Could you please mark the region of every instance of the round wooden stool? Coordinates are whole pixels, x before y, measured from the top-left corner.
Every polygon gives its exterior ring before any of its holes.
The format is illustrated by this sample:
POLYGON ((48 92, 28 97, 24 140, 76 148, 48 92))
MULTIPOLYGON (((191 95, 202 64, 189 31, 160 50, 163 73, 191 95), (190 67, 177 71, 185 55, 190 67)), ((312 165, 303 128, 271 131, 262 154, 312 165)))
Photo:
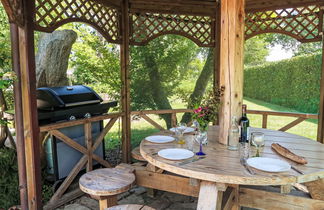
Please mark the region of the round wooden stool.
POLYGON ((146 161, 142 156, 140 153, 140 147, 138 147, 134 148, 131 152, 132 159, 133 158, 136 160, 141 161, 145 161, 146 163, 146 161))
POLYGON ((135 176, 133 172, 129 170, 122 168, 104 168, 88 172, 80 177, 79 183, 80 189, 84 192, 88 194, 93 198, 99 200, 100 210, 117 205, 117 197, 116 195, 124 192, 129 190, 135 181, 135 176))
POLYGON ((125 205, 119 205, 115 206, 105 209, 106 210, 155 210, 155 209, 148 206, 142 205, 132 204, 129 204, 125 205))

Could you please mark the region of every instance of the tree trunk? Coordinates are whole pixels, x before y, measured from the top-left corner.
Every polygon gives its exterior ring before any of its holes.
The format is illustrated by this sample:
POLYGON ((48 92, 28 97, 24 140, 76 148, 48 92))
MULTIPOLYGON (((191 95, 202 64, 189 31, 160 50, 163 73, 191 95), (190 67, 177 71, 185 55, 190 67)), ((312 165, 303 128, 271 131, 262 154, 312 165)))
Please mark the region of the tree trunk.
POLYGON ((73 44, 76 40, 77 36, 76 32, 69 30, 64 30, 60 31, 55 31, 52 33, 43 33, 40 37, 38 44, 38 51, 36 57, 36 75, 37 87, 44 87, 61 86, 68 85, 67 71, 69 58, 73 44))
MULTIPOLYGON (((208 84, 208 82, 213 74, 214 67, 213 62, 214 57, 213 54, 213 48, 210 48, 208 54, 205 64, 198 79, 197 79, 193 93, 190 96, 189 101, 187 107, 189 109, 193 109, 196 104, 200 104, 203 96, 206 90, 206 88, 208 84)), ((180 122, 188 123, 191 119, 192 114, 190 113, 185 113, 182 118, 180 122)))
MULTIPOLYGON (((152 97, 156 105, 159 110, 166 109, 172 109, 171 105, 164 90, 164 88, 162 84, 161 78, 158 67, 153 56, 151 55, 147 55, 144 60, 145 64, 147 67, 147 69, 150 69, 149 74, 149 76, 151 84, 152 97)), ((166 122, 166 124, 168 129, 171 128, 171 114, 163 114, 159 116, 166 122)))

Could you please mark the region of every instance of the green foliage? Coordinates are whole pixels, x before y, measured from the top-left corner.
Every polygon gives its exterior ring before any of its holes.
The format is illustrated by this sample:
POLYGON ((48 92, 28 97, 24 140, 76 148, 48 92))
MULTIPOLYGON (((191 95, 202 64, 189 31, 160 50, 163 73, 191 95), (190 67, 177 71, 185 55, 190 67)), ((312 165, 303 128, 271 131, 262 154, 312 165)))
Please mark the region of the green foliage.
MULTIPOLYGON (((5 210, 14 205, 19 205, 20 202, 19 197, 19 191, 18 170, 16 150, 5 147, 0 149, 0 209, 4 208, 5 210)), ((42 183, 42 191, 43 203, 47 203, 53 194, 52 186, 48 183, 42 183)), ((45 171, 42 172, 43 180, 46 175, 45 171)))
POLYGON ((106 99, 110 99, 118 100, 120 97, 121 84, 120 75, 119 46, 117 45, 108 43, 101 35, 90 27, 79 23, 65 25, 62 29, 70 29, 75 31, 78 35, 77 41, 72 48, 72 53, 70 57, 70 62, 69 71, 73 71, 72 80, 73 84, 84 84, 94 88, 96 92, 101 93, 106 99))
POLYGON ((269 42, 267 42, 267 37, 264 35, 259 35, 245 41, 244 48, 244 64, 247 65, 256 65, 261 64, 266 61, 266 57, 269 53, 269 49, 268 48, 269 42))
POLYGON ((244 83, 244 96, 292 108, 302 112, 313 113, 318 113, 319 98, 320 92, 319 93, 321 73, 321 54, 314 54, 316 55, 305 56, 301 56, 290 59, 277 62, 267 63, 268 64, 252 67, 245 68, 244 83))
POLYGON ((150 81, 150 77, 149 74, 153 67, 148 64, 148 59, 154 62, 155 68, 157 68, 160 77, 160 81, 166 95, 169 98, 177 93, 177 89, 183 81, 189 77, 191 72, 195 72, 200 64, 195 60, 196 56, 199 52, 199 48, 190 40, 186 38, 174 35, 169 35, 165 36, 162 36, 152 41, 147 46, 135 46, 131 48, 131 86, 132 108, 135 109, 157 109, 158 107, 152 96, 154 95, 152 86, 156 85, 155 81, 150 81), (196 61, 193 64, 192 61, 196 61))
POLYGON ((10 37, 8 20, 7 16, 1 3, 0 6, 0 51, 0 68, 3 72, 5 71, 9 71, 11 68, 11 56, 10 37))
POLYGON ((282 34, 268 34, 264 37, 266 37, 266 42, 267 42, 272 46, 277 45, 281 45, 283 49, 287 50, 292 50, 293 54, 293 56, 307 55, 309 54, 320 53, 322 49, 322 44, 323 43, 319 42, 301 43, 294 38, 290 36, 282 34))
POLYGON ((13 97, 12 88, 8 89, 12 83, 13 79, 15 78, 13 74, 12 76, 11 69, 11 57, 10 34, 8 20, 6 13, 1 3, 0 6, 0 58, 0 89, 5 89, 4 93, 6 100, 8 109, 12 109, 13 107, 13 97))
POLYGON ((4 148, 0 149, 0 209, 2 208, 7 209, 12 206, 15 205, 19 204, 19 200, 18 179, 18 172, 16 154, 15 150, 7 148, 4 148))
POLYGON ((201 130, 206 130, 210 122, 215 122, 217 118, 221 102, 221 97, 223 93, 224 89, 224 88, 219 89, 216 87, 211 90, 208 91, 204 96, 200 105, 196 104, 194 108, 195 108, 194 113, 192 117, 192 119, 197 121, 201 130))

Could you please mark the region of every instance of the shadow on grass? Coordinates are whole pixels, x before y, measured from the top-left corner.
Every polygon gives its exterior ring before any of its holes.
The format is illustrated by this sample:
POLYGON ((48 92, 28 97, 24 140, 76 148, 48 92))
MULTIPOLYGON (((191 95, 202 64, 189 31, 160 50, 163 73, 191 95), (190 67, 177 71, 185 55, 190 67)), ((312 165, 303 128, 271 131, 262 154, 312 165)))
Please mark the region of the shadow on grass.
MULTIPOLYGON (((288 112, 300 113, 304 113, 299 111, 298 111, 294 109, 285 107, 278 105, 269 103, 259 100, 246 97, 244 97, 244 101, 246 101, 254 104, 258 106, 259 106, 257 110, 268 111, 288 112)), ((310 122, 316 124, 318 123, 318 120, 314 119, 308 119, 304 121, 310 122)), ((256 109, 254 108, 249 108, 252 109, 256 109)))
MULTIPOLYGON (((143 139, 147 136, 151 135, 157 132, 159 132, 159 130, 155 128, 145 128, 143 129, 132 129, 131 132, 131 140, 132 148, 137 147, 143 139)), ((106 150, 113 149, 117 148, 121 143, 120 141, 121 137, 121 133, 117 132, 109 132, 107 136, 105 138, 105 148, 106 150)))

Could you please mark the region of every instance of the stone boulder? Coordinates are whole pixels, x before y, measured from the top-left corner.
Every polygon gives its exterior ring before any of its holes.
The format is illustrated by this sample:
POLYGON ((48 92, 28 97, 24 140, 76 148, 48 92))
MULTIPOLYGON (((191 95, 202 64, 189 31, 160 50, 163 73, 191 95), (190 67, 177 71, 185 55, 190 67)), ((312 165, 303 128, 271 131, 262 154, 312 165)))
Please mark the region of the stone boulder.
POLYGON ((69 30, 64 30, 60 31, 55 31, 52 33, 42 33, 39 39, 38 46, 38 50, 36 56, 36 87, 44 87, 61 86, 68 85, 67 71, 69 58, 73 43, 77 40, 77 35, 75 31, 69 30))

